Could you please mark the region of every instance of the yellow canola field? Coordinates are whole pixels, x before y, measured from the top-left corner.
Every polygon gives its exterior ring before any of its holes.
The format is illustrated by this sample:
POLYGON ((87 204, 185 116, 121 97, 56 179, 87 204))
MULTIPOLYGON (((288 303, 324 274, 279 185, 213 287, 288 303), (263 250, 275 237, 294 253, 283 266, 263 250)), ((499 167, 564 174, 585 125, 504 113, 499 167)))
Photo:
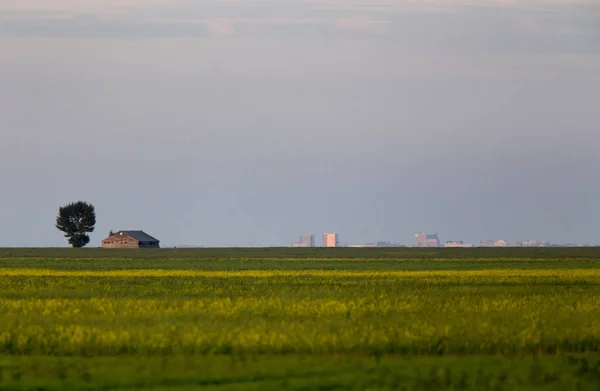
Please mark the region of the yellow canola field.
POLYGON ((0 354, 68 355, 276 353, 351 353, 470 354, 584 352, 600 352, 600 302, 599 298, 600 270, 571 269, 565 270, 396 271, 278 271, 127 270, 105 271, 62 271, 42 269, 0 269, 0 354))

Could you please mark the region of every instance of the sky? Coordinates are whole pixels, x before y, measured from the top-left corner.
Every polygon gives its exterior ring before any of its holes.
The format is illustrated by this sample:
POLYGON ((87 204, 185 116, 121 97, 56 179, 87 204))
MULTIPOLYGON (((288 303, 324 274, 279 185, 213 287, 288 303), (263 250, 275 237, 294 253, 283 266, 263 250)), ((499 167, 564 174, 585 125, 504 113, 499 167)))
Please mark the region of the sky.
POLYGON ((437 232, 442 241, 457 240, 473 243, 488 239, 522 240, 545 239, 555 243, 600 243, 600 0, 0 0, 0 246, 67 246, 66 240, 54 226, 59 206, 82 199, 96 206, 97 222, 90 246, 99 246, 110 230, 141 229, 161 240, 161 245, 246 246, 288 246, 306 233, 338 232, 342 243, 354 244, 385 240, 411 245, 416 232, 437 232))

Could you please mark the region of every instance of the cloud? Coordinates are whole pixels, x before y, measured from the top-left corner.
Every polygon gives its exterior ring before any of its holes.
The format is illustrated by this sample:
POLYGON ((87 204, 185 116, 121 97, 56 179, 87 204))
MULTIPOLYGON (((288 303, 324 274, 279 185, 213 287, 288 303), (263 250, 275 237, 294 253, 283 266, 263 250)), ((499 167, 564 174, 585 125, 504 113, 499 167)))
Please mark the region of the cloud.
POLYGON ((303 0, 307 3, 322 9, 339 11, 346 10, 380 12, 388 12, 392 11, 405 12, 444 13, 459 12, 469 8, 493 8, 513 10, 532 10, 563 11, 569 7, 599 7, 599 0, 303 0))
POLYGON ((324 5, 334 7, 400 7, 429 6, 469 6, 492 7, 514 8, 535 7, 550 5, 568 6, 569 5, 591 5, 598 4, 597 0, 302 0, 306 3, 324 5))
POLYGON ((193 8, 200 9, 218 6, 233 10, 242 7, 264 8, 314 6, 321 8, 344 10, 426 10, 449 11, 458 7, 489 7, 514 9, 566 7, 573 6, 591 6, 598 5, 598 0, 289 0, 283 5, 277 2, 266 2, 238 0, 202 0, 201 4, 187 0, 0 0, 0 12, 64 12, 106 14, 157 8, 168 8, 172 10, 193 8))
POLYGON ((402 45, 417 45, 420 39, 425 47, 439 41, 458 40, 476 40, 477 35, 500 42, 515 30, 531 36, 544 35, 549 40, 554 33, 568 36, 599 35, 600 15, 600 0, 286 0, 251 1, 231 0, 203 0, 199 2, 188 0, 37 0, 19 1, 0 0, 1 35, 146 37, 207 36, 219 37, 236 36, 255 37, 284 36, 341 37, 387 37, 402 45))
POLYGON ((0 20, 11 21, 25 21, 56 20, 69 20, 77 17, 78 15, 73 13, 61 12, 30 12, 26 13, 20 12, 9 12, 5 13, 0 13, 0 20))
POLYGON ((219 19, 205 20, 201 20, 197 21, 175 20, 169 21, 170 23, 187 24, 204 24, 208 29, 212 36, 228 36, 236 34, 236 22, 230 19, 217 18, 219 19))
POLYGON ((236 34, 239 27, 256 26, 311 26, 333 27, 342 30, 349 30, 373 33, 377 34, 384 33, 390 24, 390 22, 386 21, 361 18, 339 18, 329 19, 307 18, 216 18, 214 19, 176 19, 166 20, 165 22, 178 24, 193 25, 202 24, 206 26, 213 36, 228 36, 236 34))
POLYGON ((112 13, 133 8, 145 8, 175 6, 183 4, 182 0, 82 0, 0 0, 0 12, 64 12, 87 13, 112 13))

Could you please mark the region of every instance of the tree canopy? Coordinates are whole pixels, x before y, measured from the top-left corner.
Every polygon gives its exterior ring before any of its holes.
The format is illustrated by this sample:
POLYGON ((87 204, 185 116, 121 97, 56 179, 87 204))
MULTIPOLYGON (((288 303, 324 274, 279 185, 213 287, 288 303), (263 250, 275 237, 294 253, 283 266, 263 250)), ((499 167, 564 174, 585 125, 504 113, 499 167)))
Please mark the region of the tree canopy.
POLYGON ((82 201, 78 201, 59 208, 59 212, 56 221, 56 228, 65 233, 64 237, 68 238, 68 242, 72 247, 77 248, 83 247, 90 242, 89 233, 94 232, 96 221, 95 209, 93 205, 82 201))

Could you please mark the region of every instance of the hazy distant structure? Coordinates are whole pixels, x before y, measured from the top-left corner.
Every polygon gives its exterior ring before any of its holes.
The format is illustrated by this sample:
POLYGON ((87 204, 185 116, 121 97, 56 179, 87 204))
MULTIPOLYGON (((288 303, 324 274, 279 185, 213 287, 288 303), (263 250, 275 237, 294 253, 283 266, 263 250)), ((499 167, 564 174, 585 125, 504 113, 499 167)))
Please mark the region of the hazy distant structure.
POLYGON ((415 234, 415 240, 414 247, 438 247, 440 246, 440 242, 437 233, 419 233, 415 234))
POLYGON ((361 247, 365 248, 386 247, 406 247, 406 245, 404 245, 389 241, 379 241, 377 242, 369 243, 348 245, 348 247, 352 247, 356 248, 361 247))
POLYGON ((377 247, 405 247, 407 246, 398 243, 387 241, 379 241, 375 243, 376 248, 377 247))
POLYGON ((485 240, 480 242, 480 247, 508 247, 508 242, 505 240, 485 240))
POLYGON ((323 243, 323 247, 338 247, 339 245, 339 241, 338 234, 334 233, 325 233, 324 232, 322 241, 323 243))
POLYGON ((291 246, 295 247, 315 247, 315 236, 311 234, 307 234, 301 236, 299 241, 291 246))
POLYGON ((526 241, 517 243, 521 246, 518 247, 547 247, 551 246, 550 242, 546 240, 528 240, 526 241))
POLYGON ((473 247, 473 244, 467 244, 463 242, 465 241, 447 241, 444 245, 444 247, 457 248, 469 248, 473 247))

